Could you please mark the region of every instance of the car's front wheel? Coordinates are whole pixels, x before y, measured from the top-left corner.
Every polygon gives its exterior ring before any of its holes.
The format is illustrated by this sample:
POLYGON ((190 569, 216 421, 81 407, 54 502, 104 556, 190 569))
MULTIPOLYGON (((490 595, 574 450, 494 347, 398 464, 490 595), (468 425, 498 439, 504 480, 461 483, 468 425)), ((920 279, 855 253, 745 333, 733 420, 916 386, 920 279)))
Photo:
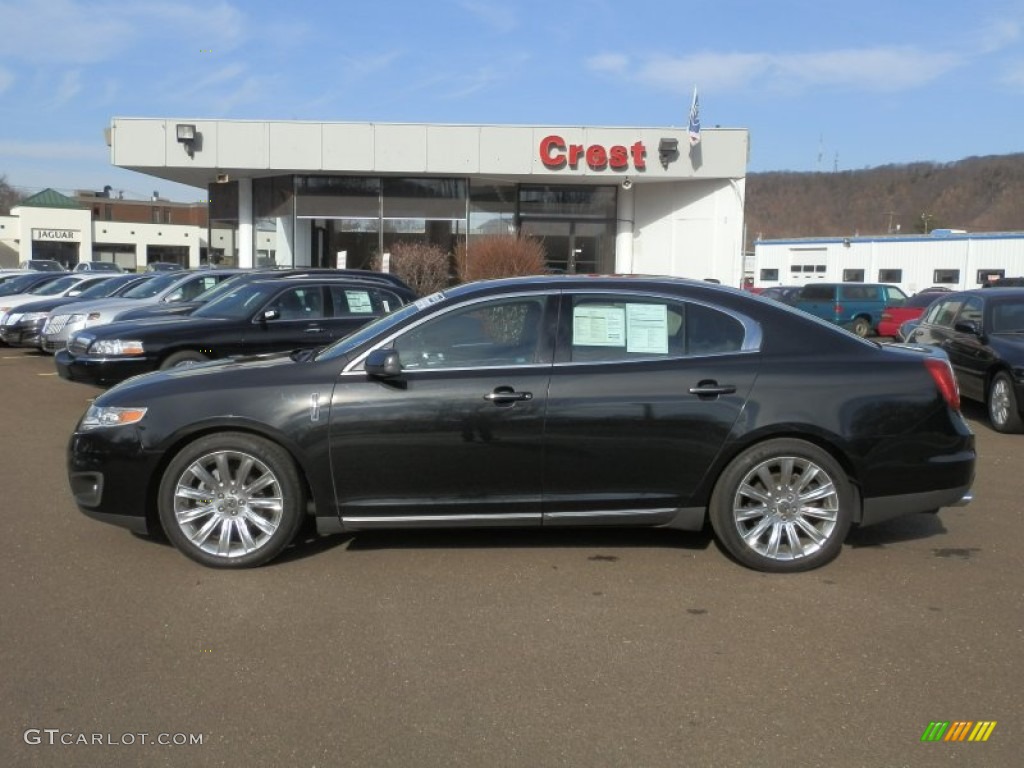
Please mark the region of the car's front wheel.
POLYGON ((798 439, 774 439, 751 447, 735 458, 722 473, 713 492, 709 510, 711 523, 719 541, 732 556, 749 567, 767 572, 792 572, 809 570, 829 562, 838 555, 851 525, 854 494, 845 472, 831 455, 817 446, 798 439))
POLYGON ((171 542, 185 555, 207 566, 229 568, 261 565, 276 557, 294 538, 301 525, 305 508, 304 488, 291 456, 278 445, 259 437, 243 433, 221 433, 200 438, 184 447, 169 464, 163 475, 159 489, 158 508, 161 524, 171 542))
POLYGON ((192 350, 182 350, 166 357, 160 364, 160 370, 166 370, 177 367, 194 365, 202 362, 206 362, 209 358, 199 352, 192 350))
POLYGON ((1021 416, 1011 377, 1005 371, 999 373, 994 376, 989 388, 988 399, 988 407, 990 422, 996 431, 1004 433, 1019 433, 1024 431, 1024 421, 1021 416))

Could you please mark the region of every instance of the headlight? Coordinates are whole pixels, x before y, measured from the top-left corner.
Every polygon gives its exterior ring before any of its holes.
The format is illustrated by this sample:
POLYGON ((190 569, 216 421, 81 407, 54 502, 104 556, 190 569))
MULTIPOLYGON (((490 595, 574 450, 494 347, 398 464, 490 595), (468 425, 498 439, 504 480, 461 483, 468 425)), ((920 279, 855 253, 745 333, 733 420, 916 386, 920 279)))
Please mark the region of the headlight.
MULTIPOLYGON (((19 316, 21 322, 32 323, 44 320, 48 317, 48 312, 30 312, 19 316)), ((13 314, 9 323, 13 325, 15 321, 15 317, 13 314)))
POLYGON ((92 343, 88 349, 88 354, 95 355, 130 356, 144 355, 143 343, 140 341, 116 339, 98 340, 92 343))
POLYGON ((21 319, 22 315, 17 313, 12 313, 8 314, 0 313, 0 326, 13 325, 21 319))
POLYGON ((93 429, 103 427, 123 426, 137 423, 142 420, 148 408, 110 407, 99 407, 94 405, 89 407, 80 424, 81 429, 93 429))

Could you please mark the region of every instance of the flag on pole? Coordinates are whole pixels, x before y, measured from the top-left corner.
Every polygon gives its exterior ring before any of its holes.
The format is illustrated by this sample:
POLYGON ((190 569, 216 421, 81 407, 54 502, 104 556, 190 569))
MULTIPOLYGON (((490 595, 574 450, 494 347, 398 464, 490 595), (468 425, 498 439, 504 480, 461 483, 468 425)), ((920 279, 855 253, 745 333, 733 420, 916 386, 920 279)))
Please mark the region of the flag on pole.
POLYGON ((688 129, 689 141, 691 146, 696 146, 701 140, 700 130, 699 103, 698 95, 696 86, 694 86, 692 102, 689 114, 688 129))

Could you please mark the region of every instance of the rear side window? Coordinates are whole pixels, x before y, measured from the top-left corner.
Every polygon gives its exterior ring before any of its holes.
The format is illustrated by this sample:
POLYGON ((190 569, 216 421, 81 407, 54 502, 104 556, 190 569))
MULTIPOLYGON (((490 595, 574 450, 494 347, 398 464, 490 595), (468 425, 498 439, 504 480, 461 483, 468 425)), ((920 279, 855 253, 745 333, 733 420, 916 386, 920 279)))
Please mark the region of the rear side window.
POLYGON ((821 301, 831 301, 834 297, 834 287, 825 285, 813 285, 806 286, 801 290, 800 297, 802 299, 821 301))
POLYGON ((403 304, 392 292, 368 288, 354 288, 350 286, 332 285, 329 289, 334 316, 342 316, 351 315, 362 316, 387 314, 403 304))
POLYGON ((577 295, 573 300, 571 324, 570 360, 574 362, 619 361, 676 356, 717 354, 740 351, 744 338, 744 328, 738 320, 716 309, 682 302, 662 301, 643 298, 615 300, 577 295))

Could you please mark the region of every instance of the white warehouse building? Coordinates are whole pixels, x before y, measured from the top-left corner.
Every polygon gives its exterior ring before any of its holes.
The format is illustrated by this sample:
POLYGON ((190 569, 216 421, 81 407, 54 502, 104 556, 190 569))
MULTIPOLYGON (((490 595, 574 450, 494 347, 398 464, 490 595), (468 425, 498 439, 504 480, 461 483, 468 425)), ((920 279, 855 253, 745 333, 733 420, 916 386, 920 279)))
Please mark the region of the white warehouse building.
POLYGON ((466 241, 471 259, 474 235, 518 233, 543 240, 550 269, 571 272, 671 274, 739 286, 743 278, 743 220, 748 140, 746 129, 705 129, 692 147, 685 128, 403 124, 141 118, 114 118, 108 135, 113 165, 208 191, 210 231, 221 233, 220 243, 211 234, 210 247, 222 265, 342 266, 365 268, 399 242, 420 242, 451 250, 466 241))
POLYGON ((747 275, 756 287, 784 285, 802 285, 814 282, 863 282, 896 284, 909 294, 934 286, 958 290, 977 288, 996 278, 1024 276, 1024 232, 969 233, 959 230, 941 229, 926 235, 898 235, 869 237, 811 238, 755 241, 753 262, 748 264, 747 275))

